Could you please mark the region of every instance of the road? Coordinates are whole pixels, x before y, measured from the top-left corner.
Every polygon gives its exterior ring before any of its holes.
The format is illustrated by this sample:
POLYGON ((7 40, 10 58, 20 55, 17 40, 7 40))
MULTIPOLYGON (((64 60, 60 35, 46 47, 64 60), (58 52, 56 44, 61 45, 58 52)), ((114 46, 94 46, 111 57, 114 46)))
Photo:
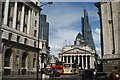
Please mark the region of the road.
MULTIPOLYGON (((82 78, 79 74, 76 74, 72 75, 60 75, 60 77, 52 77, 44 79, 41 80, 93 80, 94 79, 89 79, 89 78, 85 76, 83 79, 82 78), (86 78, 87 79, 85 79, 85 78, 86 78)), ((30 77, 24 76, 19 77, 21 76, 17 77, 7 77, 1 80, 36 80, 36 76, 28 76, 30 77)), ((40 76, 38 77, 40 78, 40 76)), ((42 79, 38 79, 40 80, 42 79)))
POLYGON ((60 77, 50 78, 47 80, 94 80, 92 76, 91 78, 90 75, 86 75, 82 76, 78 74, 73 74, 75 75, 61 75, 60 77))
POLYGON ((59 77, 51 78, 48 80, 82 80, 80 75, 78 74, 74 74, 76 75, 62 75, 59 77))

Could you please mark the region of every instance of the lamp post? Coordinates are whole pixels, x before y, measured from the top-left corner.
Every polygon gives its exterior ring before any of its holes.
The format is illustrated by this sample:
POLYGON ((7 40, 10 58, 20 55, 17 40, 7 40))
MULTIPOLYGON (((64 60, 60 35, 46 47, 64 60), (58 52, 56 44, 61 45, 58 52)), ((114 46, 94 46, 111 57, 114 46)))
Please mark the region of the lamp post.
MULTIPOLYGON (((39 80, 39 51, 40 51, 39 47, 39 43, 40 31, 40 27, 39 25, 38 32, 38 48, 37 61, 37 73, 36 80, 39 80)), ((41 5, 40 7, 40 11, 39 16, 40 16, 39 19, 39 24, 41 21, 40 22, 41 17, 41 13, 42 9, 41 7, 48 4, 52 4, 54 2, 48 2, 46 3, 41 5)), ((43 71, 42 73, 42 68, 44 68, 43 65, 43 58, 44 60, 43 56, 44 56, 42 52, 41 55, 41 80, 42 80, 43 76, 42 78, 43 71)))

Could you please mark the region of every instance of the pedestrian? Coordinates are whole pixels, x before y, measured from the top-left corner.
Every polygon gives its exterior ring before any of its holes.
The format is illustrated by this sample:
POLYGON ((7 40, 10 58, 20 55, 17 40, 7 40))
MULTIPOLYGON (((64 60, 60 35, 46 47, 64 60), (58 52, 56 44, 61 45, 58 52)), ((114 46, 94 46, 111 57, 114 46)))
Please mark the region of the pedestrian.
POLYGON ((93 70, 94 76, 94 80, 96 80, 97 74, 97 69, 95 69, 93 70))
POLYGON ((18 75, 20 75, 20 69, 18 69, 18 75))
POLYGON ((112 72, 109 76, 109 80, 120 80, 120 75, 117 73, 116 72, 112 72))

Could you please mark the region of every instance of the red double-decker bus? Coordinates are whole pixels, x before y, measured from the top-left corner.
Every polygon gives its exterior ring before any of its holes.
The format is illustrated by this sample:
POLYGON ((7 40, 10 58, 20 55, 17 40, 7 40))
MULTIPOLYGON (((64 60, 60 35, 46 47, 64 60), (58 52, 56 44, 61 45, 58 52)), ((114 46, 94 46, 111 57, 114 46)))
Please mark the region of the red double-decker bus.
POLYGON ((63 67, 63 63, 65 62, 61 61, 56 61, 55 70, 59 72, 61 74, 65 73, 64 72, 63 67))

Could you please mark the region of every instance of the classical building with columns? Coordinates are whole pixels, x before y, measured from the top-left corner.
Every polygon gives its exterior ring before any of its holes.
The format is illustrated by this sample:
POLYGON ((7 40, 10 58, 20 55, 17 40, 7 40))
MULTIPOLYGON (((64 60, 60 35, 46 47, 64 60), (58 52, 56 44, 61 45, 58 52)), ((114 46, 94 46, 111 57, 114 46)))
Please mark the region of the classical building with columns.
POLYGON ((79 65, 79 69, 90 69, 90 68, 94 69, 95 68, 94 64, 95 60, 95 50, 93 50, 87 45, 86 45, 84 40, 81 34, 79 32, 76 38, 76 44, 75 45, 67 46, 63 47, 60 53, 59 52, 59 57, 60 61, 62 61, 66 63, 75 63, 79 65))
POLYGON ((103 0, 100 2, 95 3, 95 5, 98 9, 98 14, 100 18, 101 35, 102 51, 101 49, 102 53, 102 58, 98 59, 103 63, 103 71, 109 73, 114 72, 112 71, 119 72, 120 74, 120 41, 119 43, 120 39, 120 0, 111 0, 111 2, 108 2, 107 0, 103 0))
MULTIPOLYGON (((34 0, 30 2, 24 2, 24 0, 20 2, 14 1, 16 2, 9 2, 9 0, 4 1, 6 2, 2 2, 2 67, 3 75, 7 75, 24 74, 28 74, 32 71, 34 71, 36 72, 37 61, 38 45, 38 37, 39 25, 40 15, 39 17, 40 9, 40 4, 39 0, 34 0), (24 73, 22 72, 23 68, 25 72, 24 73)), ((41 53, 46 42, 44 40, 40 40, 39 38, 39 50, 41 50, 41 53)))

